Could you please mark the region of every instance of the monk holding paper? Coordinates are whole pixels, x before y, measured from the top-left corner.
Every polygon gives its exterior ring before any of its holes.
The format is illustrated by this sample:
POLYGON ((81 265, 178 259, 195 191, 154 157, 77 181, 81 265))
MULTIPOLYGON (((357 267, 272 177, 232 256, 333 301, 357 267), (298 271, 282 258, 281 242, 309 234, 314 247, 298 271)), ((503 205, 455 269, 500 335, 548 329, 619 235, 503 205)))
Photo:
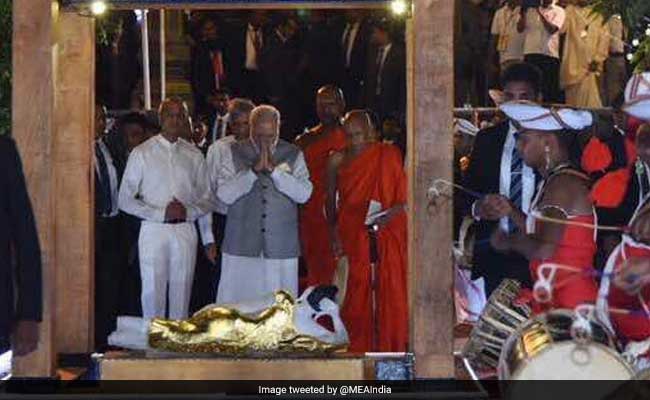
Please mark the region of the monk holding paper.
POLYGON ((393 146, 377 142, 370 116, 366 111, 352 111, 345 116, 344 125, 348 146, 344 152, 335 153, 330 159, 327 171, 327 195, 326 210, 333 252, 337 260, 347 256, 349 263, 349 275, 342 316, 350 335, 350 350, 354 352, 381 351, 395 352, 407 350, 408 328, 407 261, 406 178, 399 150, 393 146))

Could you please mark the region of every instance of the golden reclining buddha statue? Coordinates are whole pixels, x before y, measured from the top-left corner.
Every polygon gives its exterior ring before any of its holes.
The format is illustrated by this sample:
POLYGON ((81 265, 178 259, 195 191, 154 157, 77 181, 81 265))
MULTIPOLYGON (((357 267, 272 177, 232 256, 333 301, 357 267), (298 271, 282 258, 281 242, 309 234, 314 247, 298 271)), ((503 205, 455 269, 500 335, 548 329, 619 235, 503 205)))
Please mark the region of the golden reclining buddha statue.
POLYGON ((208 305, 186 320, 169 320, 157 318, 150 320, 133 317, 118 317, 117 328, 109 337, 109 344, 130 349, 160 350, 164 351, 190 353, 211 353, 235 355, 262 353, 329 353, 347 350, 348 334, 339 315, 339 307, 335 301, 337 290, 336 286, 319 286, 308 288, 298 299, 294 299, 288 292, 281 291, 255 302, 232 305, 208 305))

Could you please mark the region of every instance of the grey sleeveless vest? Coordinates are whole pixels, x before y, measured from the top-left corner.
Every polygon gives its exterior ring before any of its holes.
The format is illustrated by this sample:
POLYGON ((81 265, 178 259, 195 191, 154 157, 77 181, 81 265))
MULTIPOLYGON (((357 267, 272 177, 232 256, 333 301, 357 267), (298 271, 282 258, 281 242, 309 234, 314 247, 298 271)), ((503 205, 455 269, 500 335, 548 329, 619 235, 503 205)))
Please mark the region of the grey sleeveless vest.
MULTIPOLYGON (((284 194, 277 190, 269 174, 258 174, 258 179, 255 183, 252 190, 228 207, 227 221, 222 249, 224 253, 237 256, 252 257, 263 256, 270 259, 284 259, 295 258, 300 255, 300 247, 298 229, 298 205, 284 194)), ((237 172, 244 171, 253 167, 258 159, 258 154, 252 144, 247 141, 233 144, 231 148, 234 166, 237 172)), ((300 152, 299 148, 283 140, 279 140, 272 158, 276 166, 285 163, 293 167, 300 152)))

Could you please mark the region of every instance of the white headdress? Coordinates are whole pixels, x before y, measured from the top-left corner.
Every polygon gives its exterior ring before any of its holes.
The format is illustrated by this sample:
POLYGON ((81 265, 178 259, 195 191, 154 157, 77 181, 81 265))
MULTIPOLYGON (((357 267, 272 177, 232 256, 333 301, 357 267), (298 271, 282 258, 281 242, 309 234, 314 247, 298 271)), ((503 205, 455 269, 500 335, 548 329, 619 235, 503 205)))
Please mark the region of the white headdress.
POLYGON ((650 121, 650 72, 645 72, 640 74, 634 74, 628 82, 625 91, 625 102, 622 107, 622 110, 633 117, 646 121, 650 121))
POLYGON ((573 130, 583 130, 591 126, 594 121, 592 113, 588 111, 568 108, 548 108, 532 102, 526 101, 516 101, 502 104, 499 108, 505 113, 508 118, 512 120, 523 129, 546 131, 573 130))

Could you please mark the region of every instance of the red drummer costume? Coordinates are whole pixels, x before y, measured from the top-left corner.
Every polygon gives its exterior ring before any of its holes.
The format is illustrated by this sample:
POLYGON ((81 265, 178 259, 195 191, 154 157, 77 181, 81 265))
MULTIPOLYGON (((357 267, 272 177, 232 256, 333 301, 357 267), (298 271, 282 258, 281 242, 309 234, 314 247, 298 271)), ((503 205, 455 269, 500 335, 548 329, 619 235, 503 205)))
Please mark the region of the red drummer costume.
MULTIPOLYGON (((636 358, 642 355, 645 360, 636 364, 646 364, 650 347, 650 317, 647 313, 646 299, 650 299, 650 286, 646 286, 637 294, 631 294, 610 283, 612 274, 621 273, 626 266, 628 261, 638 258, 650 258, 650 243, 645 243, 638 240, 629 233, 624 233, 621 242, 610 255, 601 285, 598 306, 599 318, 604 321, 611 321, 611 327, 627 345, 626 353, 636 358)), ((628 115, 646 122, 650 121, 650 73, 642 73, 632 77, 625 90, 625 103, 622 108, 628 115)), ((650 193, 646 193, 640 188, 638 204, 635 212, 627 227, 631 228, 643 217, 650 204, 650 193)), ((620 192, 626 190, 613 173, 601 179, 600 193, 609 192, 620 192)), ((640 154, 636 164, 637 169, 641 168, 647 173, 649 166, 640 154)), ((639 182, 639 188, 650 187, 650 175, 646 174, 637 174, 648 182, 639 182)), ((643 132, 643 126, 639 130, 637 141, 638 153, 642 151, 639 140, 650 132, 643 132)), ((628 176, 623 182, 627 182, 632 178, 628 176)), ((622 171, 629 175, 631 171, 622 171)), ((621 176, 621 171, 616 172, 621 176)))

